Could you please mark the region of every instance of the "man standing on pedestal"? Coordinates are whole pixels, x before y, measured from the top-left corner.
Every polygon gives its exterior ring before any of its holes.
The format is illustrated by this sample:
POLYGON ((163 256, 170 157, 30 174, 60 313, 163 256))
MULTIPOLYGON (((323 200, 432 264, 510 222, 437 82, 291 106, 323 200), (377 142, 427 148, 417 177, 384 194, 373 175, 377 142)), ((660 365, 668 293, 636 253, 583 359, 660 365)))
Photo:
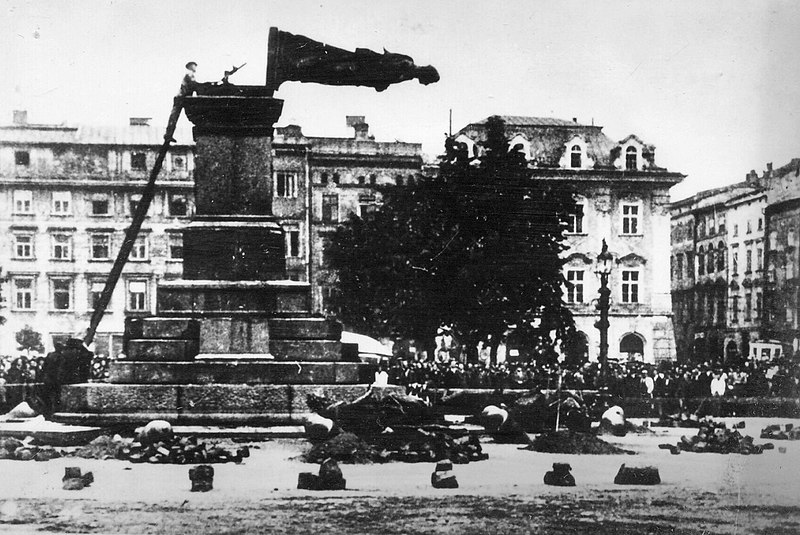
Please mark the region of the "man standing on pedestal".
POLYGON ((193 95, 198 85, 195 78, 196 74, 197 62, 190 61, 185 65, 186 71, 180 86, 178 94, 174 97, 172 110, 168 121, 167 130, 164 137, 165 141, 170 142, 175 142, 173 135, 183 107, 183 101, 184 97, 193 95))

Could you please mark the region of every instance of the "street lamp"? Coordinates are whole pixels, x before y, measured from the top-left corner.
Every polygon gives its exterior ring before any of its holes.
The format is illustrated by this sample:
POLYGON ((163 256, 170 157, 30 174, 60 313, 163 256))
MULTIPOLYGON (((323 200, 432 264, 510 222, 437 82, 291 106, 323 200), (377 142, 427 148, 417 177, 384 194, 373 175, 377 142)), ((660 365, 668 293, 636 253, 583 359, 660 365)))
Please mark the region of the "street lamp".
POLYGON ((606 240, 602 239, 602 249, 596 260, 595 272, 600 280, 599 298, 596 307, 600 313, 600 319, 594 325, 600 332, 600 352, 599 359, 601 368, 600 371, 600 387, 607 386, 608 362, 608 339, 610 298, 611 292, 608 286, 609 276, 611 272, 613 257, 608 251, 606 240))

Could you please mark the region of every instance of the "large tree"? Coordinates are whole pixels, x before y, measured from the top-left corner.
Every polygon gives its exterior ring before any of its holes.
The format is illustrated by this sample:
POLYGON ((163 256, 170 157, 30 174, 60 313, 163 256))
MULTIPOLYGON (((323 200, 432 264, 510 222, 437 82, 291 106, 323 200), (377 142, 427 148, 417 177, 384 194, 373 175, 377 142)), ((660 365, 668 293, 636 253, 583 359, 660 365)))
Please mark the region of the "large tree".
POLYGON ((395 334, 430 344, 441 323, 451 324, 470 347, 491 335, 495 345, 512 326, 518 338, 532 340, 543 333, 555 329, 561 339, 573 329, 572 317, 562 300, 562 261, 559 255, 564 249, 563 216, 575 207, 571 189, 532 179, 523 153, 516 147, 509 147, 501 119, 491 118, 487 124, 487 135, 480 155, 468 153, 466 146, 448 138, 437 176, 402 186, 389 186, 382 188, 383 204, 376 211, 362 218, 352 214, 333 236, 325 254, 330 266, 338 275, 338 288, 333 306, 347 326, 370 334, 387 336, 395 334))

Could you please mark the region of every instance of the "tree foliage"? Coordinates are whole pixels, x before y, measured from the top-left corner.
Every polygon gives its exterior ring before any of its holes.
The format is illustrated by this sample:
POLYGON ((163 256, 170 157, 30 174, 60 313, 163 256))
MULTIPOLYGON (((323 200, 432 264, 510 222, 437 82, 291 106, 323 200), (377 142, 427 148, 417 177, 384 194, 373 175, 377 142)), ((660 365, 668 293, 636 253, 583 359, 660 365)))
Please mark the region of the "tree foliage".
POLYGON ((540 322, 545 331, 556 329, 561 337, 573 328, 572 317, 562 300, 562 285, 563 215, 575 207, 571 189, 531 178, 523 152, 508 146, 502 120, 491 118, 488 124, 482 155, 469 155, 466 146, 448 138, 437 177, 421 179, 412 185, 383 187, 383 206, 364 218, 353 215, 335 232, 325 253, 329 265, 338 275, 338 290, 333 306, 348 327, 374 335, 398 335, 422 341, 430 341, 441 323, 453 324, 459 335, 472 343, 490 336, 496 341, 513 326, 518 337, 538 334, 531 326, 540 322))
POLYGON ((42 341, 42 337, 40 333, 36 331, 29 325, 25 325, 21 330, 15 333, 16 341, 19 349, 28 352, 32 351, 43 352, 44 348, 42 341))

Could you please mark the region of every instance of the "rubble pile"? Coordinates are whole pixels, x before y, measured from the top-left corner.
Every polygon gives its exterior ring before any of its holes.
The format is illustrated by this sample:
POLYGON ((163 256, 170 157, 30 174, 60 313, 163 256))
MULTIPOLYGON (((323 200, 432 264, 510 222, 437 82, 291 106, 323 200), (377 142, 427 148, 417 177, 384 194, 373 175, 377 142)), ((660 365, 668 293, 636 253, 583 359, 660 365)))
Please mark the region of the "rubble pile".
POLYGON ((93 473, 91 472, 81 473, 81 468, 77 467, 65 467, 65 474, 62 479, 63 489, 66 490, 80 490, 91 485, 94 481, 93 473))
POLYGON ((27 439, 23 441, 12 438, 0 439, 0 459, 4 459, 26 461, 34 460, 35 461, 47 461, 51 459, 62 457, 64 453, 50 446, 37 446, 32 444, 32 440, 27 439))
POLYGON ((584 433, 568 430, 545 432, 535 438, 531 444, 526 449, 546 453, 573 454, 636 454, 634 452, 617 447, 607 442, 590 433, 584 433))
POLYGON ((704 421, 698 431, 697 435, 690 438, 684 435, 677 444, 660 444, 659 448, 669 450, 673 454, 678 454, 682 451, 698 453, 721 453, 725 454, 738 453, 745 455, 754 454, 761 454, 765 450, 773 449, 774 445, 768 443, 761 445, 755 445, 751 436, 743 435, 736 429, 728 429, 724 423, 718 423, 711 421, 704 421))
POLYGON ((328 457, 344 463, 422 462, 451 461, 457 465, 487 459, 488 455, 483 452, 477 436, 466 435, 454 437, 447 433, 414 428, 402 428, 371 437, 369 443, 354 434, 345 432, 316 445, 301 457, 307 462, 319 463, 328 457))
POLYGON ((800 440, 800 428, 795 428, 793 424, 785 424, 785 426, 782 430, 780 425, 769 425, 761 431, 760 438, 764 439, 779 440, 800 440))
POLYGON ((328 458, 322 461, 318 475, 308 472, 300 473, 298 477, 298 483, 297 488, 303 490, 346 490, 346 481, 336 461, 330 458, 328 458))
POLYGON ((208 445, 199 441, 194 437, 172 438, 146 444, 139 442, 134 442, 127 444, 121 444, 116 451, 116 458, 134 463, 189 464, 201 463, 206 464, 233 462, 237 464, 250 455, 249 448, 246 446, 232 450, 216 445, 208 445))

